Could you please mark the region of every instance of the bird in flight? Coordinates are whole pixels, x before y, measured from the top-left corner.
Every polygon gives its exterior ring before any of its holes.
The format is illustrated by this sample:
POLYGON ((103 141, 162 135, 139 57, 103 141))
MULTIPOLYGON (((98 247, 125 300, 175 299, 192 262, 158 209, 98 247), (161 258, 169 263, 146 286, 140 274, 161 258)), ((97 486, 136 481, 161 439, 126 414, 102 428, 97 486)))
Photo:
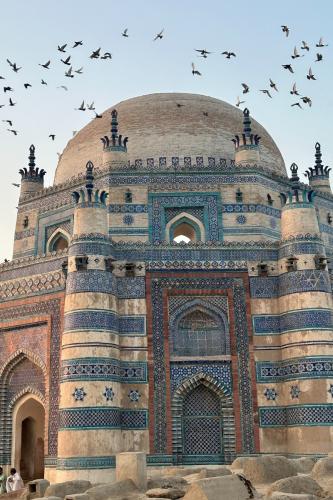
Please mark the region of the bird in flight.
POLYGON ((0 80, 4 80, 6 78, 0 75, 0 80))
POLYGON ((65 47, 66 49, 67 44, 65 44, 61 46, 58 45, 58 51, 65 53, 66 52, 65 47))
POLYGON ((309 51, 310 49, 306 41, 302 41, 302 44, 301 49, 309 51))
POLYGON ((87 103, 87 109, 90 110, 95 110, 94 103, 93 101, 90 105, 87 103))
POLYGON ((83 73, 83 67, 80 68, 74 71, 76 72, 74 73, 81 74, 83 73))
POLYGON ((57 88, 61 88, 65 90, 66 91, 68 91, 68 88, 66 86, 62 85, 57 87, 57 88))
POLYGON ((286 37, 288 37, 290 32, 290 28, 289 30, 288 26, 284 25, 281 25, 282 31, 282 32, 286 34, 286 37))
POLYGON ((102 114, 100 114, 96 113, 96 110, 95 113, 95 119, 102 118, 102 114))
POLYGON ((14 103, 10 97, 9 101, 9 105, 11 106, 15 106, 16 105, 15 101, 14 103))
POLYGON ((51 61, 49 60, 44 64, 39 64, 40 66, 46 69, 51 69, 49 68, 51 61))
POLYGON ((83 100, 79 108, 76 109, 79 110, 84 111, 86 110, 85 105, 85 104, 84 100, 83 100))
POLYGON ((30 87, 31 87, 33 86, 29 83, 24 83, 25 90, 26 89, 30 87))
POLYGON ((8 91, 13 91, 13 90, 10 86, 7 86, 3 87, 4 94, 5 93, 8 91))
POLYGON ((310 98, 306 96, 302 97, 301 96, 301 100, 302 100, 304 104, 308 104, 310 108, 312 106, 312 102, 311 98, 310 98))
POLYGON ((323 37, 321 37, 319 41, 316 45, 316 47, 324 47, 328 46, 328 44, 324 44, 323 41, 323 37))
POLYGON ((158 33, 157 33, 153 40, 154 41, 159 40, 157 39, 162 39, 164 35, 164 28, 158 33))
POLYGON ((297 103, 291 104, 291 107, 297 106, 298 107, 301 109, 303 109, 300 103, 298 101, 297 103))
POLYGON ((12 185, 18 188, 20 187, 20 184, 14 183, 12 183, 12 185))
POLYGON ((303 55, 301 56, 298 52, 296 46, 294 48, 293 54, 291 56, 292 59, 295 59, 300 57, 304 57, 303 55))
POLYGON ((2 122, 4 122, 8 123, 11 128, 13 125, 12 121, 10 120, 2 120, 2 122))
POLYGON ((221 55, 225 55, 226 57, 226 59, 231 59, 231 56, 236 57, 236 54, 233 52, 225 51, 221 53, 221 55))
POLYGON ((75 47, 81 46, 83 45, 83 41, 75 41, 73 47, 71 48, 77 48, 75 47))
POLYGON ((42 79, 41 82, 42 85, 47 85, 47 82, 42 79))
POLYGON ((285 69, 286 69, 292 73, 294 73, 292 66, 290 64, 286 64, 281 66, 285 69))
POLYGON ((49 137, 50 138, 51 138, 53 142, 55 139, 55 134, 50 134, 49 137))
POLYGON ((237 98, 236 107, 239 107, 240 105, 245 103, 245 101, 240 101, 239 96, 237 98))
POLYGON ((291 95, 299 95, 299 91, 298 93, 296 86, 296 83, 294 83, 291 91, 290 92, 291 95))
POLYGON ((316 79, 312 71, 311 67, 310 67, 307 75, 307 79, 310 80, 316 80, 316 79))
POLYGON ((191 63, 192 69, 192 73, 193 77, 195 75, 202 76, 202 75, 195 67, 194 63, 193 62, 191 63))
POLYGON ((176 106, 179 108, 184 107, 184 104, 176 103, 176 106))
POLYGON ((269 97, 272 98, 271 94, 270 94, 269 90, 265 89, 262 89, 259 91, 265 94, 269 97))
POLYGON ((208 117, 208 112, 205 112, 204 110, 203 115, 207 117, 208 117))
POLYGON ((319 53, 316 54, 316 58, 315 62, 319 62, 323 60, 323 55, 319 53))
POLYGON ((125 37, 129 37, 128 32, 128 28, 124 29, 124 31, 122 32, 122 36, 125 37))
POLYGON ((93 51, 91 55, 90 56, 91 59, 96 59, 100 57, 100 54, 101 48, 96 49, 98 50, 93 51))
POLYGON ((8 58, 7 60, 8 64, 10 65, 13 70, 13 71, 17 73, 21 68, 22 70, 22 67, 17 67, 17 64, 16 63, 12 63, 8 58))
POLYGON ((12 129, 7 129, 7 131, 12 132, 16 137, 18 132, 16 130, 12 129))
POLYGON ((212 53, 211 52, 206 50, 207 49, 195 49, 195 51, 200 53, 201 57, 206 58, 207 58, 208 55, 212 53))
POLYGON ((61 59, 61 63, 62 61, 65 65, 69 65, 71 64, 70 62, 71 56, 68 56, 65 60, 61 59))
POLYGON ((278 91, 278 89, 276 85, 277 84, 273 82, 272 79, 269 79, 270 85, 271 89, 272 88, 276 91, 278 91))
POLYGON ((242 85, 243 89, 243 94, 244 94, 248 93, 250 89, 248 85, 245 83, 240 84, 242 85))
POLYGON ((101 56, 101 59, 112 59, 112 54, 109 52, 105 52, 103 56, 101 56))
POLYGON ((72 66, 70 66, 70 68, 65 72, 65 76, 67 77, 74 78, 74 75, 72 73, 72 66))

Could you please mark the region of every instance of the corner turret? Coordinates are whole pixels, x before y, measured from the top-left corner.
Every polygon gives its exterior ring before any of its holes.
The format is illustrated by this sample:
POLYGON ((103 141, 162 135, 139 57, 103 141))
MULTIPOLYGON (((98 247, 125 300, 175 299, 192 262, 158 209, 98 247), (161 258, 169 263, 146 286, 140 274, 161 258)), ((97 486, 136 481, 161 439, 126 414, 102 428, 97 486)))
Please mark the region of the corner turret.
POLYGON ((18 170, 21 175, 21 185, 20 198, 28 194, 32 194, 43 189, 44 187, 44 178, 46 171, 35 166, 35 146, 31 145, 29 149, 29 161, 28 168, 24 167, 25 168, 18 170))
POLYGON ((246 107, 243 112, 243 133, 240 135, 235 135, 235 139, 231 139, 235 146, 235 163, 244 165, 259 164, 260 162, 260 155, 259 146, 260 136, 252 133, 251 126, 250 112, 246 107))
POLYGON ((123 138, 121 134, 118 135, 118 112, 114 109, 111 113, 111 133, 110 137, 106 136, 102 137, 101 140, 103 144, 103 167, 110 166, 111 168, 114 167, 121 166, 127 163, 127 149, 128 137, 123 138))
POLYGON ((308 169, 304 175, 308 177, 310 186, 316 189, 316 190, 331 194, 332 194, 329 177, 330 172, 331 168, 323 165, 322 160, 321 145, 317 142, 315 145, 315 166, 308 169))

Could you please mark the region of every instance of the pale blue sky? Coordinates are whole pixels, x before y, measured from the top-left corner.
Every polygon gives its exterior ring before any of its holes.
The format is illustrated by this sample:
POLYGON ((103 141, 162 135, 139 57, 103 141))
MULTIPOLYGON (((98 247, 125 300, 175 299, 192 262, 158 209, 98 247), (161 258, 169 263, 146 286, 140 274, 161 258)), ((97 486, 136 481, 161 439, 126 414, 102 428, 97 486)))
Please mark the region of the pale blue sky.
MULTIPOLYGON (((16 137, 6 131, 7 125, 0 121, 1 194, 0 199, 0 261, 11 256, 18 192, 10 183, 19 181, 18 169, 26 165, 28 146, 35 143, 39 167, 47 169, 46 185, 52 184, 57 158, 74 131, 81 128, 89 121, 91 114, 75 111, 83 99, 94 102, 100 112, 121 100, 146 93, 177 91, 210 95, 234 104, 241 93, 241 82, 249 83, 251 90, 245 101, 252 113, 267 129, 276 141, 288 165, 295 161, 303 171, 313 164, 314 144, 321 141, 324 162, 333 165, 332 117, 333 107, 333 38, 332 33, 333 1, 314 2, 310 0, 281 0, 277 2, 262 0, 233 2, 224 0, 140 0, 107 1, 103 0, 28 0, 0 0, 0 74, 7 79, 0 84, 9 84, 16 90, 13 99, 18 105, 0 109, 0 120, 11 118, 20 134, 16 137), (63 77, 65 67, 61 61, 56 45, 83 39, 84 46, 69 50, 76 68, 84 66, 84 74, 71 79, 63 77), (311 53, 293 63, 295 76, 280 66, 291 61, 290 56, 295 45, 300 46, 301 40, 306 40, 311 46, 311 53), (313 108, 301 110, 289 106, 295 99, 288 93, 295 80, 302 94, 313 98, 313 108), (91 51, 99 47, 113 54, 113 61, 89 60, 91 51), (280 91, 271 99, 261 94, 257 89, 268 88, 269 77, 276 81, 280 91), (323 63, 315 63, 316 43, 321 35, 330 46, 321 50, 324 56, 323 63), (205 48, 214 52, 207 60, 196 57, 193 48, 205 48), (228 62, 220 53, 225 49, 235 51, 238 57, 228 62), (23 68, 16 75, 8 66, 6 57, 23 68), (190 72, 193 60, 204 76, 194 78, 190 72), (308 83, 306 74, 310 64, 318 80, 308 83), (166 37, 153 43, 151 38, 164 27, 166 37), (287 24, 292 31, 287 39, 281 32, 280 24, 287 24), (51 70, 43 70, 37 63, 44 63, 51 58, 51 70), (130 37, 126 40, 120 34, 127 26, 130 37), (69 87, 68 92, 55 88, 63 83, 69 87), (57 135, 54 143, 47 137, 51 132, 57 135), (29 90, 23 89, 26 81, 34 86, 29 90), (39 84, 42 77, 48 82, 47 86, 39 84)), ((0 104, 7 104, 9 95, 0 89, 0 104)))

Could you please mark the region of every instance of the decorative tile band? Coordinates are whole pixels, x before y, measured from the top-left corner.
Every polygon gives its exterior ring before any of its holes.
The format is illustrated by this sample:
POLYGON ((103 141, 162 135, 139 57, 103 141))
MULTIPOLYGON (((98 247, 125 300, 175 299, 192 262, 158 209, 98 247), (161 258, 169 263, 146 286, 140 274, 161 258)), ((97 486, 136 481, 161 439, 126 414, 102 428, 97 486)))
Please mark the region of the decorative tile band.
POLYGON ((119 316, 112 311, 100 310, 84 310, 80 311, 74 311, 65 314, 64 323, 64 333, 75 330, 83 330, 96 331, 104 330, 117 332, 128 335, 132 334, 141 335, 145 334, 145 316, 119 316))
POLYGON ((115 468, 116 462, 115 456, 97 456, 95 457, 82 457, 60 458, 57 459, 57 469, 60 470, 101 469, 115 468))
POLYGON ((122 213, 120 214, 127 213, 148 213, 148 205, 144 204, 110 204, 109 206, 108 204, 108 209, 109 213, 122 213))
POLYGON ((98 292, 105 293, 116 294, 116 280, 113 274, 109 272, 96 270, 89 270, 85 271, 79 271, 68 274, 66 286, 66 293, 68 294, 80 292, 98 292))
POLYGON ((222 204, 222 212, 225 213, 262 213, 279 218, 281 217, 281 210, 272 207, 267 205, 257 204, 222 204))
POLYGON ((75 242, 72 242, 69 248, 68 252, 69 256, 78 255, 101 255, 106 256, 110 255, 111 251, 111 243, 107 241, 99 241, 93 242, 95 241, 84 242, 79 241, 75 242))
POLYGON ((145 298, 145 277, 135 277, 131 278, 125 277, 117 277, 108 272, 96 270, 88 270, 79 272, 69 273, 66 286, 67 294, 81 292, 90 292, 111 293, 122 299, 129 298, 145 298))
POLYGON ((332 330, 333 320, 333 311, 330 309, 310 309, 306 310, 299 310, 278 315, 254 315, 253 318, 254 333, 257 335, 278 334, 290 331, 315 330, 332 330))
POLYGON ((149 234, 149 227, 137 228, 121 227, 123 228, 110 228, 109 230, 109 234, 112 235, 112 234, 117 235, 117 234, 124 235, 136 234, 143 235, 149 234))
POLYGON ((80 358, 78 359, 71 359, 62 361, 61 372, 61 381, 86 380, 90 381, 97 380, 113 381, 125 383, 147 383, 147 363, 145 362, 133 361, 135 362, 126 361, 126 362, 111 358, 80 358))
POLYGON ((314 254, 323 254, 324 245, 320 243, 316 242, 302 242, 294 243, 290 243, 285 245, 279 249, 279 259, 285 258, 291 255, 310 254, 316 255, 314 254))
POLYGON ((333 357, 329 356, 325 357, 319 356, 314 357, 294 358, 286 360, 273 362, 265 361, 256 363, 256 370, 257 382, 271 383, 272 382, 284 382, 289 380, 302 379, 333 378, 333 357))
POLYGON ((36 235, 35 228, 29 228, 31 229, 22 230, 24 231, 15 232, 15 236, 14 239, 16 240, 20 240, 28 237, 36 235))
POLYGON ((251 297, 256 298, 273 298, 295 293, 317 291, 322 292, 331 293, 331 285, 328 271, 314 270, 303 270, 285 273, 278 277, 274 276, 268 277, 250 277, 250 283, 251 297))
POLYGON ((333 426, 333 404, 321 404, 319 405, 294 405, 283 407, 263 407, 259 408, 259 423, 260 427, 284 427, 307 426, 333 426))
POLYGON ((59 429, 62 430, 103 429, 146 429, 148 425, 148 410, 144 409, 140 410, 133 410, 105 407, 88 407, 86 408, 68 408, 59 410, 59 429))

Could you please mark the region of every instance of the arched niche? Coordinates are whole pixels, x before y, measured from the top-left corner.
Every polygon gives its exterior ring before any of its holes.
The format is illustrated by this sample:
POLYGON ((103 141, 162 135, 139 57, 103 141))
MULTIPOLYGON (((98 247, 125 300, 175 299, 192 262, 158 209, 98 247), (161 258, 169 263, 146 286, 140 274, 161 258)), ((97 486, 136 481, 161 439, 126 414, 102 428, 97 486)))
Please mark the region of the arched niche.
POLYGON ((166 240, 170 242, 174 242, 178 243, 181 242, 188 243, 190 242, 205 241, 205 230, 204 226, 201 221, 192 215, 185 212, 182 212, 167 223, 166 228, 166 240))
POLYGON ((47 242, 46 247, 46 252, 56 252, 64 250, 68 247, 70 238, 69 234, 65 231, 63 229, 59 228, 52 234, 47 242))
POLYGON ((20 471, 23 479, 28 480, 42 478, 44 474, 44 446, 45 424, 45 411, 42 399, 39 395, 28 392, 18 399, 13 405, 12 418, 12 434, 13 438, 12 445, 12 463, 15 468, 20 471))

